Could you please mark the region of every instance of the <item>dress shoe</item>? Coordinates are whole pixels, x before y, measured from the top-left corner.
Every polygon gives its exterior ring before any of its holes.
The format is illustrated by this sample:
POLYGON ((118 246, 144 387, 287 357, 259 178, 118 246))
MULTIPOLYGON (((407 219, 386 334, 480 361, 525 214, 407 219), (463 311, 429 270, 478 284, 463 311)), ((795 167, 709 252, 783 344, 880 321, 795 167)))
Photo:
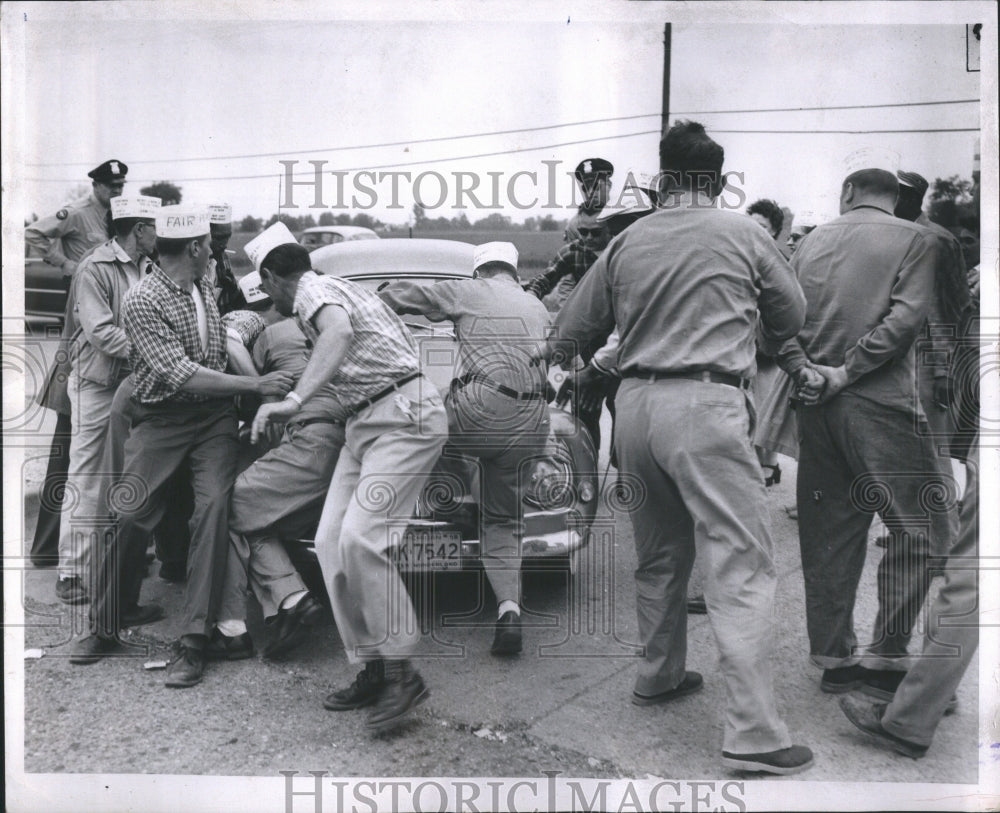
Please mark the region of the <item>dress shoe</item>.
POLYGON ((790 775, 804 771, 813 765, 813 755, 810 749, 804 746, 793 745, 787 748, 763 753, 739 754, 723 751, 723 765, 734 770, 753 772, 763 772, 780 775, 790 775))
POLYGON ((774 485, 780 484, 782 472, 781 473, 780 465, 776 464, 763 464, 762 469, 769 469, 771 473, 766 477, 765 482, 766 487, 770 487, 774 485))
POLYGON ((164 618, 164 611, 159 605, 153 604, 146 605, 137 605, 123 612, 121 620, 123 627, 135 627, 155 622, 164 618))
POLYGON ((87 592, 83 586, 80 578, 76 576, 58 579, 56 583, 55 590, 57 598, 62 602, 69 605, 76 605, 83 604, 88 602, 87 592))
MULTIPOLYGON (((891 670, 872 670, 868 669, 860 689, 863 694, 888 703, 892 701, 899 686, 905 677, 907 673, 903 671, 891 670)), ((956 695, 952 695, 944 711, 944 716, 949 716, 957 710, 958 703, 956 695)))
POLYGON ((116 639, 103 638, 93 634, 80 639, 73 647, 69 660, 71 664, 80 665, 86 665, 96 663, 107 655, 122 648, 120 643, 116 639))
POLYGON ((161 563, 158 574, 160 579, 173 583, 185 583, 187 576, 185 562, 178 562, 171 561, 161 563))
POLYGON ((226 636, 216 627, 213 632, 208 645, 205 650, 205 659, 210 660, 239 660, 253 658, 255 651, 251 636, 247 632, 236 636, 226 636))
POLYGON ((840 707, 851 723, 880 745, 917 760, 927 753, 927 747, 895 736, 891 734, 883 728, 881 721, 887 705, 883 703, 870 704, 849 697, 840 699, 840 707))
POLYGON ((495 626, 495 634, 490 653, 495 656, 505 656, 516 655, 522 651, 522 635, 520 615, 510 609, 500 617, 495 626))
POLYGON ((703 677, 698 672, 687 671, 680 684, 676 687, 670 690, 653 695, 645 695, 633 691, 632 702, 638 706, 650 706, 665 703, 698 691, 703 687, 703 677))
POLYGON ((290 609, 280 609, 275 620, 275 637, 265 649, 263 655, 265 659, 273 659, 286 654, 299 645, 308 637, 309 628, 318 624, 323 614, 323 607, 312 595, 307 593, 290 609))
POLYGON ((407 660, 387 660, 385 664, 385 683, 366 722, 366 727, 372 732, 383 732, 395 727, 411 712, 413 708, 424 701, 429 693, 421 677, 407 660))
POLYGON ((686 604, 687 614, 707 614, 707 608, 704 595, 699 595, 687 600, 686 604))
POLYGON ((385 684, 385 662, 379 659, 367 662, 365 667, 356 677, 353 683, 345 689, 336 691, 327 696, 323 704, 326 709, 336 711, 342 711, 358 709, 375 703, 385 684))
POLYGON ((858 664, 851 666, 825 669, 822 676, 820 687, 824 693, 844 693, 860 687, 864 682, 868 670, 858 664))
POLYGON ((165 682, 165 687, 176 688, 184 688, 193 686, 202 681, 205 663, 205 653, 203 649, 178 642, 175 646, 173 658, 168 666, 165 682))

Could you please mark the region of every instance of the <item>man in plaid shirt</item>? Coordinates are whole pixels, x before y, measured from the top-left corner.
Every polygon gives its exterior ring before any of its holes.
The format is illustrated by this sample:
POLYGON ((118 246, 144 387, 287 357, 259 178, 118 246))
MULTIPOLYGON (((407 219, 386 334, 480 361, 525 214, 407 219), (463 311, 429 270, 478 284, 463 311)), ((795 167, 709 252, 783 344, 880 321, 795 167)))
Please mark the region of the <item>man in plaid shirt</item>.
POLYGON ((182 635, 165 678, 167 687, 189 687, 201 681, 208 638, 216 619, 227 557, 229 505, 237 464, 237 421, 233 398, 237 394, 282 395, 293 385, 292 375, 280 371, 260 378, 226 374, 226 342, 211 284, 205 277, 209 255, 209 211, 170 205, 157 212, 157 246, 161 267, 155 268, 125 297, 124 325, 130 344, 130 359, 135 385, 132 427, 125 448, 122 491, 112 501, 119 517, 118 528, 103 556, 90 613, 92 634, 78 642, 70 661, 79 664, 92 663, 120 647, 120 585, 143 565, 145 548, 153 529, 169 509, 164 491, 171 476, 182 468, 190 472, 194 501, 182 635), (129 489, 134 499, 121 497, 129 489))
POLYGON ((420 637, 412 603, 389 553, 393 536, 403 533, 421 492, 448 436, 448 421, 440 393, 420 375, 416 343, 405 326, 377 295, 345 280, 313 272, 307 250, 298 244, 287 228, 278 222, 244 248, 260 270, 262 285, 281 314, 294 315, 314 351, 294 390, 282 402, 262 405, 253 421, 252 440, 272 421, 290 420, 329 383, 346 409, 345 441, 330 484, 316 536, 316 548, 340 635, 350 661, 367 663, 351 687, 332 693, 323 704, 330 710, 347 710, 375 704, 366 724, 374 732, 393 727, 427 696, 427 688, 408 660, 420 637))

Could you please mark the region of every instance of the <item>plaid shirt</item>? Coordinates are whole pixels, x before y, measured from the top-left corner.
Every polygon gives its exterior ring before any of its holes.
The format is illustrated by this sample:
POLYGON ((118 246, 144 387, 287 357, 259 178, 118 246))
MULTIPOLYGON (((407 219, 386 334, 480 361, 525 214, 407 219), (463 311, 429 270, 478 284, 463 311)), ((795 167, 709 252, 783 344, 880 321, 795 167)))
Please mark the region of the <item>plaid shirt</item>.
POLYGON ((579 281, 590 267, 599 258, 600 254, 579 240, 573 240, 560 248, 556 256, 542 274, 534 278, 524 286, 524 290, 542 299, 554 290, 557 284, 565 277, 571 276, 574 285, 579 281))
POLYGON ((296 320, 311 346, 315 344, 319 334, 311 320, 324 305, 341 306, 348 315, 354 334, 340 367, 330 382, 344 406, 349 409, 376 394, 404 376, 419 372, 417 346, 411 334, 396 314, 375 294, 349 281, 316 273, 305 273, 299 283, 293 307, 296 320))
POLYGON ((227 360, 225 334, 214 299, 212 284, 206 279, 197 280, 204 302, 208 328, 208 350, 203 352, 194 300, 191 293, 183 290, 159 268, 154 266, 151 272, 126 295, 124 306, 124 326, 131 344, 130 358, 135 384, 135 398, 141 403, 150 404, 166 401, 195 402, 210 401, 212 397, 179 392, 180 387, 201 367, 221 372, 225 371, 227 360))
POLYGON ((232 310, 222 316, 222 325, 226 331, 236 335, 244 346, 250 350, 266 326, 263 320, 256 312, 245 310, 232 310))

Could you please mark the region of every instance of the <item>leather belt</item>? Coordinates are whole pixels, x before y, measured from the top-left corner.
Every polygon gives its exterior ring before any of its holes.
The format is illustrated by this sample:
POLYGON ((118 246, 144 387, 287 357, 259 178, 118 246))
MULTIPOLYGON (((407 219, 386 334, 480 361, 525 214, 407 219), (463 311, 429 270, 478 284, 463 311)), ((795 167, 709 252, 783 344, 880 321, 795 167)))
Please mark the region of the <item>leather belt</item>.
POLYGON ((392 384, 371 397, 360 402, 351 408, 348 413, 348 417, 355 415, 359 412, 400 388, 404 385, 418 378, 422 374, 419 372, 414 372, 399 379, 392 384))
POLYGON ((706 383, 714 383, 723 384, 740 389, 749 389, 751 385, 751 379, 747 379, 731 374, 705 370, 701 371, 692 371, 672 372, 632 371, 623 373, 622 378, 638 378, 651 381, 678 379, 700 381, 706 383))
POLYGON ((471 373, 467 373, 459 378, 455 379, 458 387, 462 387, 470 383, 475 382, 494 390, 499 393, 511 398, 524 401, 541 399, 545 398, 545 392, 521 392, 494 381, 484 376, 471 373))

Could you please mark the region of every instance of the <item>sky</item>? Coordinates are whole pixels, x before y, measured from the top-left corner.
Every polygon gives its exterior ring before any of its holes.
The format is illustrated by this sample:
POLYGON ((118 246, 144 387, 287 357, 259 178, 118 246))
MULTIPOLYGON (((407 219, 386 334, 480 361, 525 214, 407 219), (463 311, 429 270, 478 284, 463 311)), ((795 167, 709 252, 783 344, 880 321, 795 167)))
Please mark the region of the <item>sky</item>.
MULTIPOLYGON (((471 221, 496 210, 516 220, 552 213, 559 219, 571 215, 576 193, 569 172, 583 158, 601 155, 614 163, 619 184, 628 169, 656 172, 661 106, 664 13, 643 9, 574 17, 573 4, 544 5, 527 15, 447 14, 445 19, 404 21, 374 13, 370 19, 249 19, 244 3, 227 19, 178 19, 179 4, 96 6, 97 13, 83 14, 77 5, 28 7, 15 33, 25 39, 23 131, 26 206, 39 214, 58 208, 94 165, 113 156, 130 165, 127 195, 152 180, 174 180, 192 202, 231 202, 235 216, 267 216, 289 203, 293 214, 364 211, 387 222, 407 223, 416 193, 431 206, 430 215, 454 216, 464 209, 471 221), (296 182, 314 179, 313 161, 324 161, 322 171, 410 172, 410 179, 363 179, 375 193, 357 192, 357 173, 347 173, 340 196, 335 175, 324 174, 319 209, 313 185, 286 187, 282 161, 291 161, 296 182), (476 202, 458 191, 479 178, 476 202)), ((671 117, 701 120, 726 151, 726 169, 740 173, 747 201, 767 196, 794 210, 834 215, 843 157, 856 145, 878 143, 896 150, 904 166, 930 178, 971 174, 976 132, 853 135, 816 133, 820 130, 976 128, 981 118, 978 104, 760 113, 713 113, 704 111, 890 104, 980 98, 980 73, 967 73, 965 25, 808 24, 768 11, 747 24, 688 17, 672 24, 671 117), (806 133, 751 133, 747 130, 802 130, 806 133)), ((300 18, 310 7, 290 6, 300 18)))

